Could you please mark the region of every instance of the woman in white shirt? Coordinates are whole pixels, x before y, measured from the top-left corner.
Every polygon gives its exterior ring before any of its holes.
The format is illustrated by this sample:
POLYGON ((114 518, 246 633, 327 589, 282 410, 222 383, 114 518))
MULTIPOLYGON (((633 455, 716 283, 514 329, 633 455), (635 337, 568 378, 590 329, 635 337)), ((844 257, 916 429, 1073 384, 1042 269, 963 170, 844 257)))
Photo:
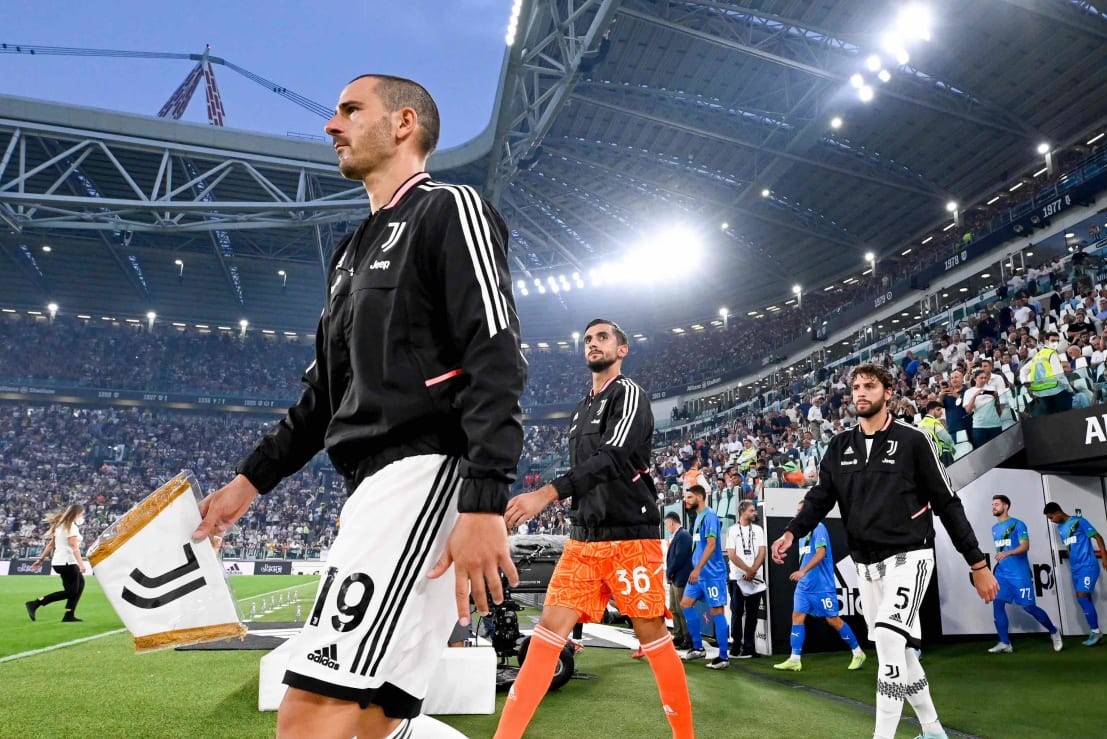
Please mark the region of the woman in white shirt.
POLYGON ((78 527, 84 523, 84 507, 79 504, 71 504, 64 511, 50 515, 45 519, 50 526, 48 533, 49 541, 33 567, 37 568, 52 553, 51 567, 62 578, 63 590, 26 602, 26 608, 31 621, 36 620, 36 609, 53 602, 66 600, 65 614, 61 620, 66 623, 83 621, 75 616, 75 610, 84 588, 83 572, 86 567, 80 551, 81 535, 78 527))

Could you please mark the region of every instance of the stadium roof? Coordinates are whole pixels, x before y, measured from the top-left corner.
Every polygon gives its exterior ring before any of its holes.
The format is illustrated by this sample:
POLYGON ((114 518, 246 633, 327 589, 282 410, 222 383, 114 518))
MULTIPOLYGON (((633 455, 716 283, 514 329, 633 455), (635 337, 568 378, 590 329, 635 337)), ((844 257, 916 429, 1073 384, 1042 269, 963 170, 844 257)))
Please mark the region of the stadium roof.
MULTIPOLYGON (((1107 20, 1089 3, 1066 0, 936 0, 925 4, 934 22, 926 34, 919 15, 897 27, 901 4, 858 0, 707 2, 652 0, 523 1, 513 24, 491 126, 474 141, 431 159, 436 176, 477 185, 500 206, 513 233, 511 266, 530 294, 517 296, 526 335, 561 336, 594 313, 632 314, 638 330, 713 316, 721 304, 738 311, 790 297, 794 282, 813 289, 836 277, 861 271, 866 251, 895 256, 910 241, 949 222, 948 200, 970 206, 1007 189, 1041 164, 1040 142, 1056 151, 1084 145, 1084 137, 1107 123, 1107 20), (703 256, 693 262, 691 236, 670 237, 646 266, 659 280, 609 284, 645 242, 677 226, 696 232, 703 256), (540 294, 534 284, 551 280, 574 289, 540 294), (591 272, 608 284, 591 287, 591 272)), ((0 241, 9 268, 0 271, 0 294, 10 304, 39 306, 49 298, 87 311, 150 311, 186 318, 265 321, 293 328, 310 328, 322 300, 321 257, 365 207, 364 196, 336 175, 330 147, 317 143, 0 97, 0 217, 9 223, 0 241), (172 208, 157 207, 166 189, 177 190, 172 208)))

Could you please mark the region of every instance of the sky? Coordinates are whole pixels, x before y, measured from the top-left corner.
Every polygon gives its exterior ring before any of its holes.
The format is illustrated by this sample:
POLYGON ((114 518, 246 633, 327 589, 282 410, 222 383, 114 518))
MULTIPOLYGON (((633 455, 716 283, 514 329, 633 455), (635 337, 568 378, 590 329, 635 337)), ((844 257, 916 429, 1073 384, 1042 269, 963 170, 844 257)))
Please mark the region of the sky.
MULTIPOLYGON (((489 123, 505 50, 504 36, 511 10, 512 0, 406 0, 401 3, 361 0, 338 3, 242 0, 200 0, 166 3, 132 0, 93 1, 60 5, 33 0, 5 0, 0 43, 174 53, 201 53, 208 43, 213 53, 330 109, 344 84, 362 72, 381 72, 413 78, 426 86, 438 102, 442 118, 441 149, 450 148, 474 138, 489 123)), ((0 93, 154 116, 196 64, 187 60, 120 59, 0 53, 0 93)), ((325 120, 219 64, 213 67, 225 110, 227 127, 280 135, 291 133, 321 135, 325 120)), ((202 82, 182 120, 207 123, 202 82)))

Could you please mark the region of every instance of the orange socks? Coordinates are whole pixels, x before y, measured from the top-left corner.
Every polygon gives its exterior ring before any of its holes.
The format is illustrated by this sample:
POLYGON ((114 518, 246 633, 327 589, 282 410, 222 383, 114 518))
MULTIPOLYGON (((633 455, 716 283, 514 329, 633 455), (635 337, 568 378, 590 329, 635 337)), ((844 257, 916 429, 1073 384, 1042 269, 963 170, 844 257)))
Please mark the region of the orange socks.
MULTIPOLYGON (((495 735, 495 739, 517 739, 522 737, 540 702, 548 690, 562 649, 565 644, 565 639, 538 624, 534 630, 524 662, 508 695, 495 735)), ((682 680, 684 675, 682 666, 677 658, 682 680)), ((676 658, 675 650, 670 649, 676 658)))
POLYGON ((692 739, 694 735, 692 712, 684 665, 677 654, 670 634, 642 646, 650 665, 657 683, 664 711, 672 729, 673 739, 692 739))

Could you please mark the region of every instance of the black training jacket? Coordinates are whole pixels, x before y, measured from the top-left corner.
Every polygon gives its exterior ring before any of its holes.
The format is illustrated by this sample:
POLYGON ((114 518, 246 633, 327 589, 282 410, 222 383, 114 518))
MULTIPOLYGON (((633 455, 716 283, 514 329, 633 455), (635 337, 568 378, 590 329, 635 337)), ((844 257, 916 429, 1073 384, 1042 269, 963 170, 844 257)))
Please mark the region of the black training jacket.
POLYGON ((656 491, 649 471, 650 443, 653 432, 653 417, 648 394, 632 380, 620 375, 613 379, 597 394, 590 393, 574 410, 569 431, 570 470, 552 482, 561 499, 572 496, 570 517, 573 523, 569 537, 581 541, 603 541, 660 538, 660 516, 656 491))
POLYGON ((500 215, 469 187, 439 184, 423 172, 406 181, 388 204, 369 217, 337 247, 328 274, 328 297, 316 332, 316 357, 303 376, 304 391, 300 399, 236 468, 262 492, 267 492, 325 448, 351 492, 361 480, 394 461, 417 454, 438 453, 460 457, 462 481, 458 507, 461 512, 503 512, 522 446, 520 396, 526 379, 526 362, 521 353, 518 322, 506 259, 507 229, 500 215))
POLYGON ((898 553, 932 547, 934 539, 933 512, 938 514, 955 547, 970 566, 984 560, 960 500, 952 490, 936 444, 930 435, 906 423, 891 420, 873 439, 871 454, 866 462, 865 437, 859 425, 838 434, 832 439, 821 464, 819 482, 807 492, 803 509, 786 527, 798 539, 809 532, 838 503, 852 556, 857 563, 872 564, 898 553))

